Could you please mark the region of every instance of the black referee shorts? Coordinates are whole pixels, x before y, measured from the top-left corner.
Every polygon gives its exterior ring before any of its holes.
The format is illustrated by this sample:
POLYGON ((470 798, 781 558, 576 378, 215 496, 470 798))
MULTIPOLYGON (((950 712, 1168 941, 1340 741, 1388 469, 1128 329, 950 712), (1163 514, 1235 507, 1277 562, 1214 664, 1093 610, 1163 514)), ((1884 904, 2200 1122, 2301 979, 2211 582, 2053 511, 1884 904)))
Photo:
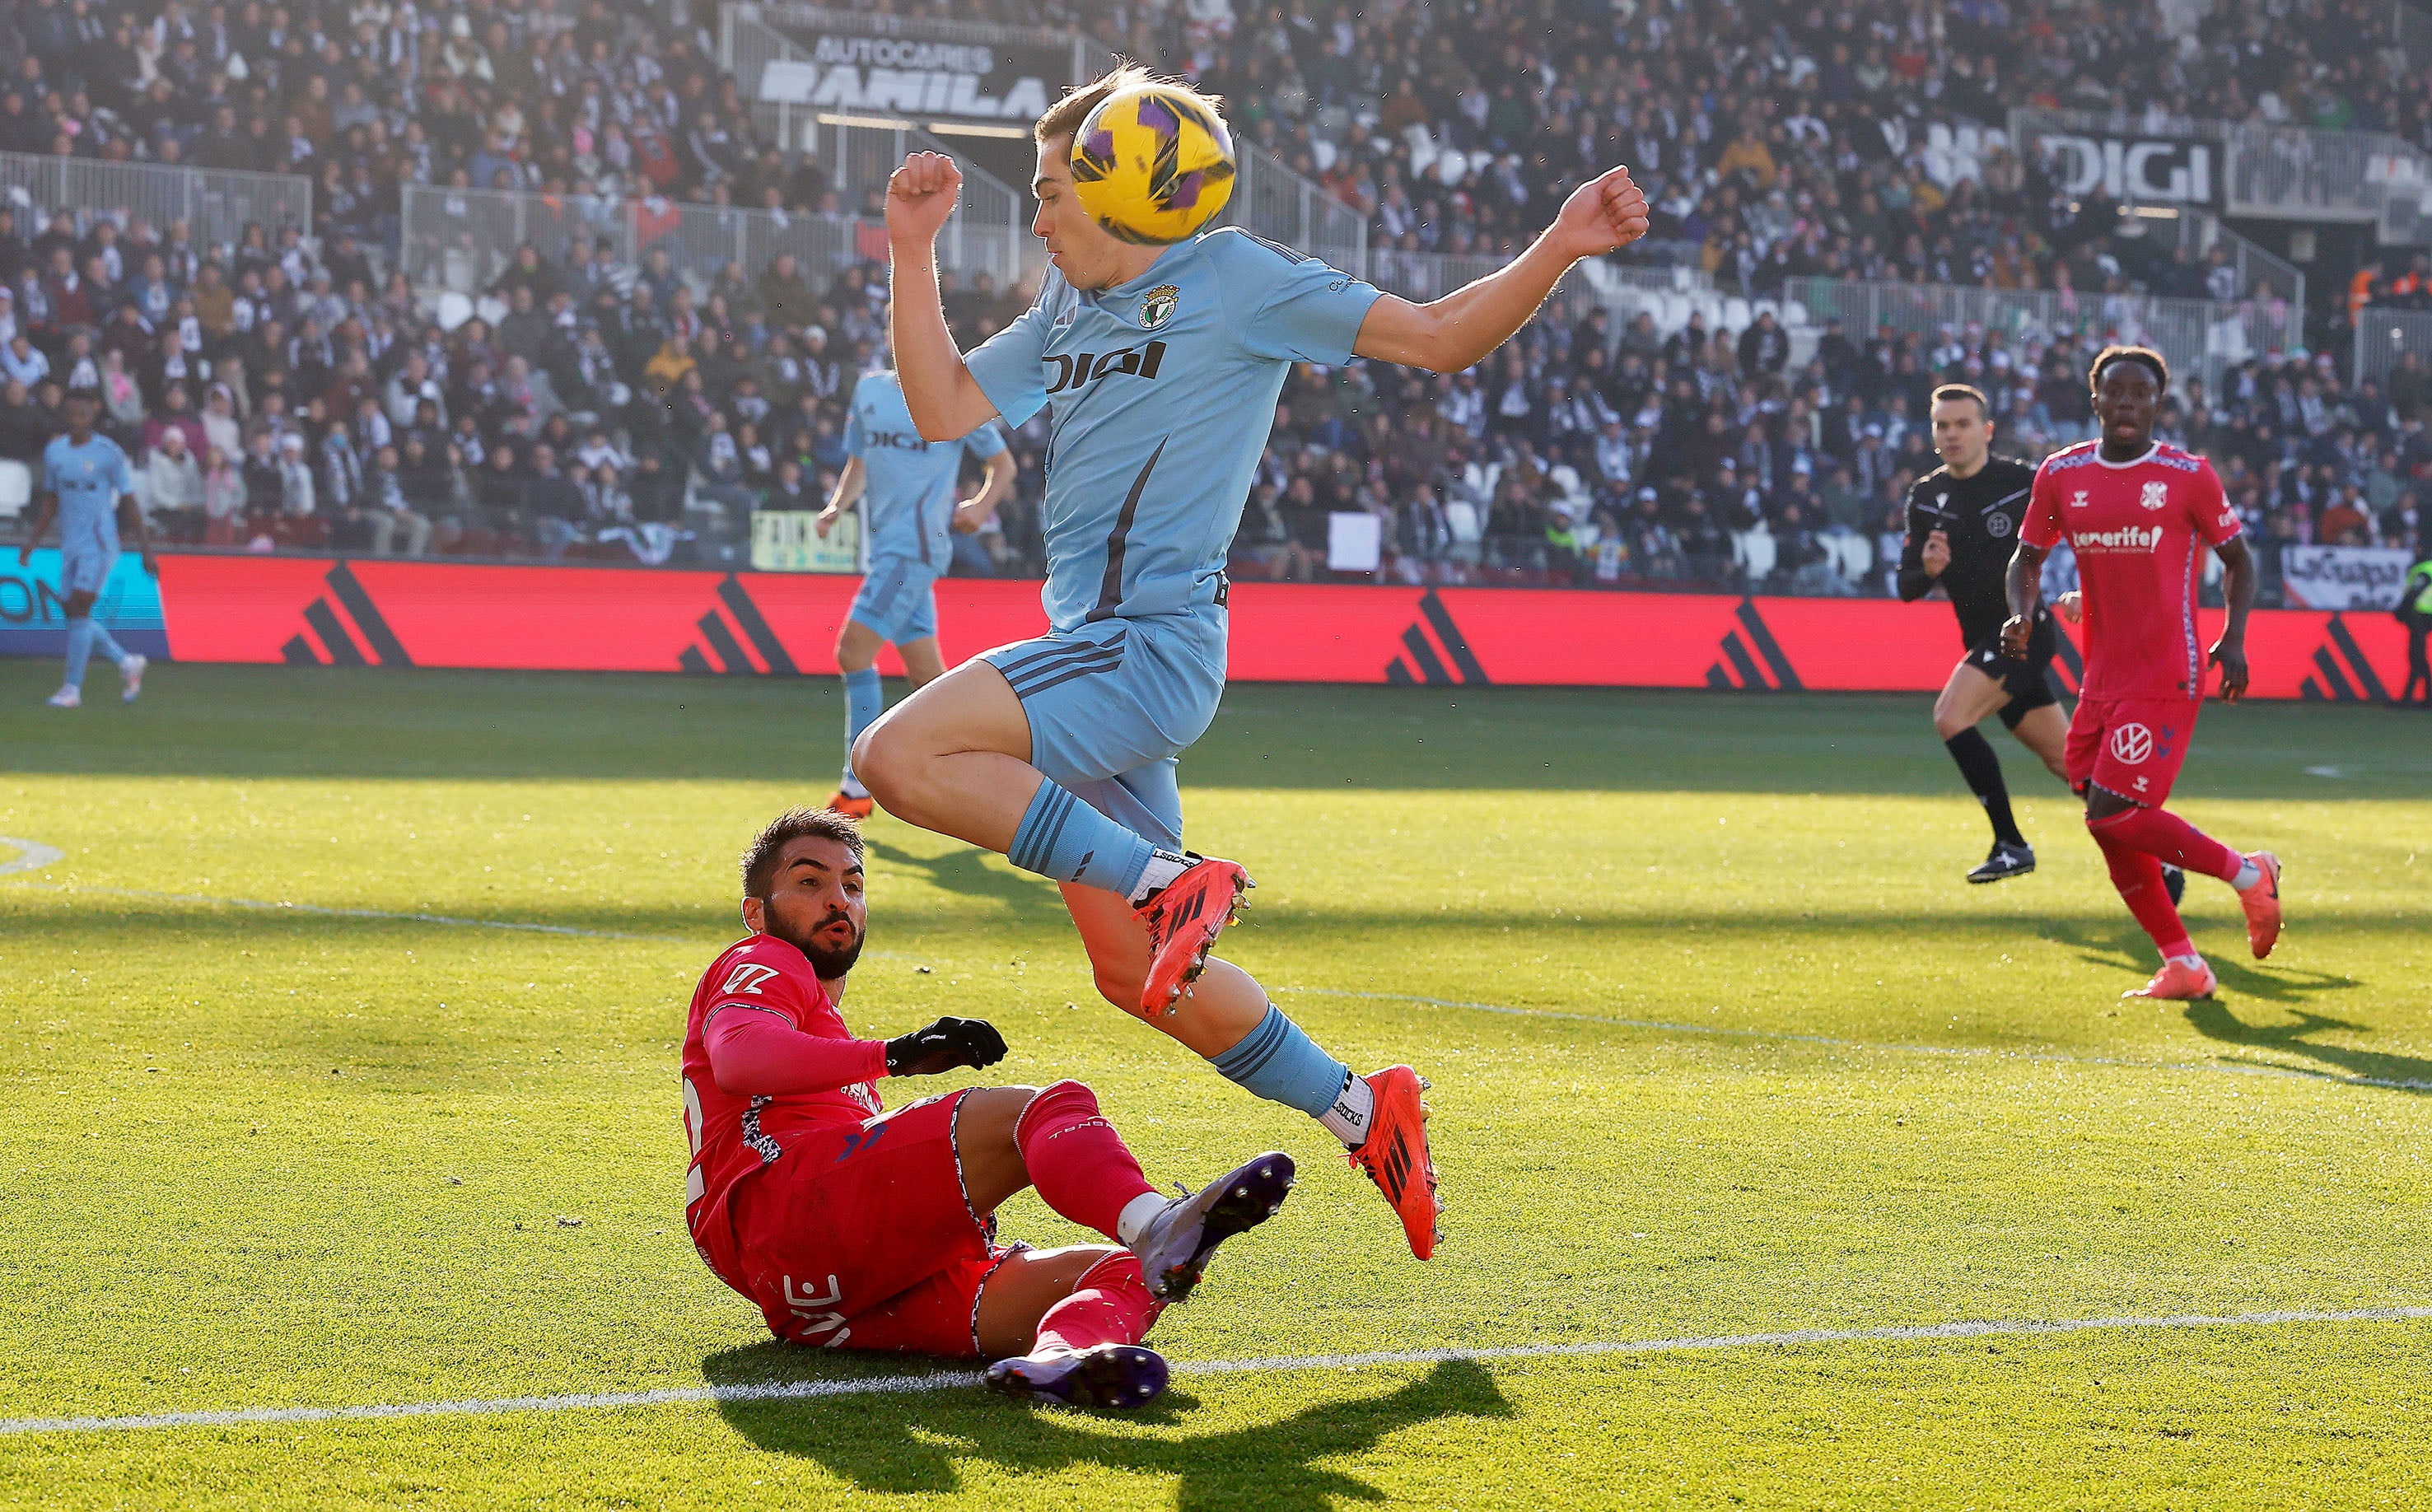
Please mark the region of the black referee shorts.
POLYGON ((1970 647, 1964 664, 2002 684, 2010 698, 1998 713, 2005 727, 2014 731, 2028 712, 2058 702, 2048 669, 2057 651, 2057 628, 2049 614, 2039 616, 2030 637, 2025 658, 2014 660, 2003 654, 1998 633, 1970 647))

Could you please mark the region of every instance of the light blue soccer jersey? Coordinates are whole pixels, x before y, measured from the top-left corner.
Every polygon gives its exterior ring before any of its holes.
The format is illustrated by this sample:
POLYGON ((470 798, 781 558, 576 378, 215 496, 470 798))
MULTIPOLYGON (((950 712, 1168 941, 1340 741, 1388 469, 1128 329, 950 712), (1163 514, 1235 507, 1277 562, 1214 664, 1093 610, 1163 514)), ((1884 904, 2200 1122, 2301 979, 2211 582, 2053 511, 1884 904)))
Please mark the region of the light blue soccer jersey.
POLYGON ((118 550, 117 500, 132 491, 131 471, 126 455, 115 443, 95 431, 81 447, 74 445, 65 433, 52 439, 43 451, 43 487, 58 496, 59 527, 63 553, 118 550))
POLYGON ((1287 372, 1293 361, 1344 363, 1378 290, 1324 263, 1228 227, 1166 249, 1141 277, 1108 291, 1080 293, 1050 268, 1035 306, 965 359, 978 384, 1008 423, 1021 426, 1044 406, 1052 414, 1041 526, 1050 565, 1043 599, 1051 626, 1061 631, 1089 621, 1176 613, 1212 604, 1287 372))
POLYGON ((983 460, 1004 453, 1007 446, 994 422, 985 424, 957 442, 930 443, 921 437, 909 413, 898 376, 890 371, 863 375, 854 390, 845 435, 846 450, 863 461, 866 476, 863 502, 870 557, 904 557, 943 570, 951 557, 951 523, 964 455, 983 460))

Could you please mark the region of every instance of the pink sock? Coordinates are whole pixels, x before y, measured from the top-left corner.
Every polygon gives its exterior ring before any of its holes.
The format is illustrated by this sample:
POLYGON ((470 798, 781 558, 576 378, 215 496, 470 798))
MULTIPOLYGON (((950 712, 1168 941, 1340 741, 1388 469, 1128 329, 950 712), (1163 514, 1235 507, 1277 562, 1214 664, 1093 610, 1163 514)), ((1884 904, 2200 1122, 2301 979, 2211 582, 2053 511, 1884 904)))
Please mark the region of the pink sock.
POLYGON ((1033 1184, 1041 1200, 1061 1216, 1115 1239, 1120 1212, 1135 1198, 1156 1191, 1086 1085, 1067 1079, 1049 1085, 1030 1102, 1017 1120, 1014 1134, 1033 1184))
POLYGON ((2165 957, 2196 954, 2185 927, 2169 897, 2159 859, 2128 844, 2114 833, 2109 821, 2092 821, 2087 825, 2106 860, 2113 882, 2127 907, 2165 957))
POLYGON ((2242 866, 2243 859, 2238 852, 2204 834, 2165 809, 2141 807, 2100 820, 2089 820, 2089 828, 2098 827, 2137 850, 2188 870, 2233 882, 2242 866))
POLYGON ((1136 1256, 1126 1252, 1107 1256, 1079 1278, 1072 1292, 1043 1314, 1033 1349, 1035 1354, 1058 1350, 1083 1350, 1102 1344, 1136 1344, 1144 1338, 1163 1309, 1148 1293, 1136 1256))

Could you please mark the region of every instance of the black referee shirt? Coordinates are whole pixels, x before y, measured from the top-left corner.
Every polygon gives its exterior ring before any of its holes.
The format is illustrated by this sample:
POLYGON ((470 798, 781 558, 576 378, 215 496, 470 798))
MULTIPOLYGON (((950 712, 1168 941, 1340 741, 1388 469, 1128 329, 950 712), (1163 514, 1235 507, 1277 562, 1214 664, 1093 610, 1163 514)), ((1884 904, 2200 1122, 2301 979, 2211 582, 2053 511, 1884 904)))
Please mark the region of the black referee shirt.
POLYGON ((1965 645, 1973 647, 1996 637, 2009 616, 2004 579, 2027 509, 2035 469, 2021 462, 1994 455, 1971 477, 1958 479, 1944 466, 1921 478, 1910 488, 1905 510, 1906 535, 1898 578, 1899 593, 1904 602, 1921 598, 1938 582, 1953 605, 1965 645), (1926 539, 1937 529, 1947 533, 1951 560, 1938 578, 1928 576, 1921 563, 1926 539))

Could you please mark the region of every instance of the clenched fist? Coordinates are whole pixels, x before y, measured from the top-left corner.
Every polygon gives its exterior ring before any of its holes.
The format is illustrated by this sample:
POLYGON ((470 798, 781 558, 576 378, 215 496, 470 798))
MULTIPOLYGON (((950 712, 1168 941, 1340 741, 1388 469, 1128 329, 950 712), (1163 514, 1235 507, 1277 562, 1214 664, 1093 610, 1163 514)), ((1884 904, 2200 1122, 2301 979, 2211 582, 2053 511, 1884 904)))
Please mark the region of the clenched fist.
POLYGON ((961 181, 960 172, 952 159, 944 154, 924 151, 912 153, 890 176, 886 202, 886 222, 891 241, 925 244, 932 242, 954 208, 961 181))
POLYGON ((1649 210, 1643 192, 1633 182, 1626 166, 1617 166, 1579 188, 1567 198, 1559 213, 1555 228, 1568 244, 1566 248, 1574 259, 1609 254, 1645 236, 1649 228, 1649 210))

